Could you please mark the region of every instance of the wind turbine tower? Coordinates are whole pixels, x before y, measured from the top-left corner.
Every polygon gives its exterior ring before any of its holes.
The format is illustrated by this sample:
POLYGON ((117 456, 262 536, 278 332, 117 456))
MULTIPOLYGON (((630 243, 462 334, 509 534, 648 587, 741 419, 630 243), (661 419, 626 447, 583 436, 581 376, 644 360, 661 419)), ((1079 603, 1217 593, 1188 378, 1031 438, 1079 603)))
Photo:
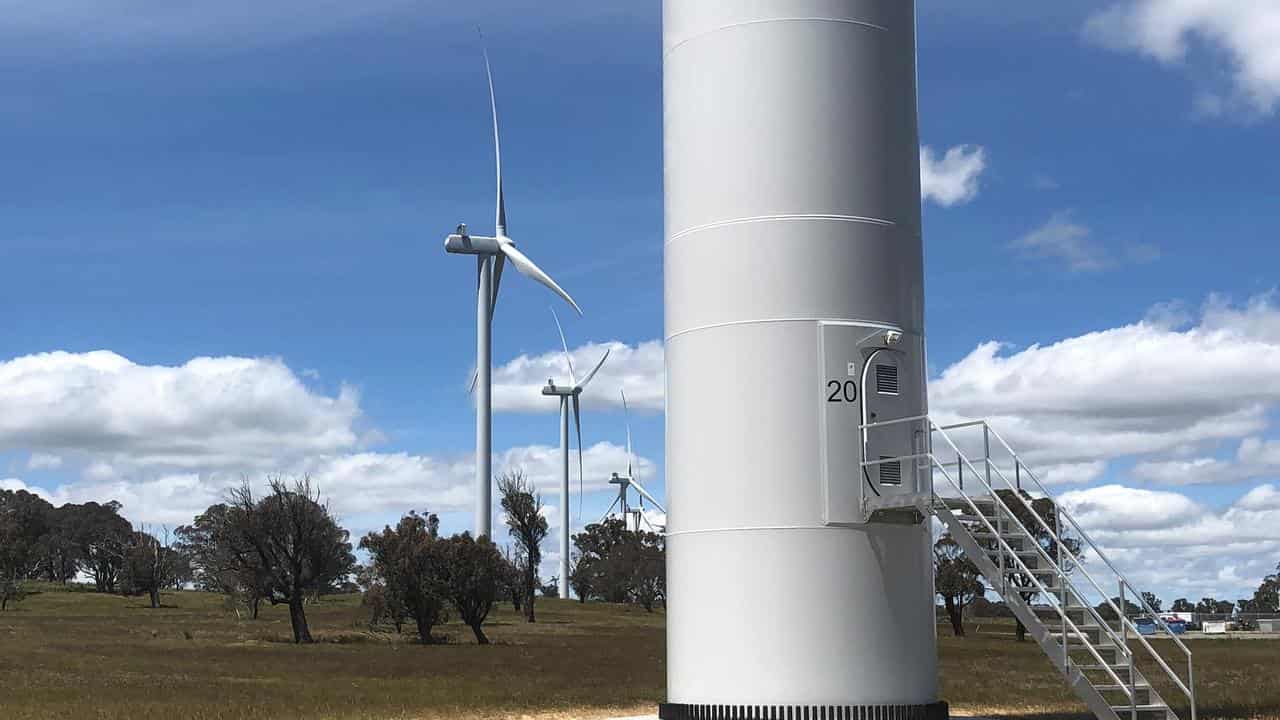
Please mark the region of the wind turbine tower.
POLYGON ((925 387, 922 241, 913 0, 664 0, 663 12, 665 221, 666 459, 668 614, 668 701, 659 710, 663 718, 869 717, 922 720, 947 716, 938 699, 930 525, 917 508, 929 492, 929 473, 910 461, 930 445, 925 387), (727 588, 751 587, 766 577, 773 592, 735 593, 733 603, 722 602, 727 588))
POLYGON ((491 237, 471 235, 465 224, 459 224, 455 233, 445 239, 445 251, 454 254, 475 255, 477 260, 477 335, 475 388, 476 430, 474 533, 476 537, 491 536, 492 510, 492 471, 491 338, 493 317, 505 261, 510 260, 519 272, 545 286, 562 298, 581 315, 581 310, 573 299, 548 275, 519 250, 508 235, 502 172, 498 117, 491 68, 486 50, 484 57, 493 127, 497 188, 495 235, 491 237))
POLYGON ((583 381, 577 382, 571 357, 560 322, 552 310, 561 339, 571 383, 567 386, 556 384, 553 379, 548 379, 547 385, 542 389, 542 395, 559 397, 560 411, 560 446, 562 465, 560 504, 561 523, 560 542, 560 572, 558 580, 558 594, 561 599, 569 599, 570 534, 569 497, 569 417, 571 408, 578 444, 579 474, 579 510, 582 502, 582 441, 580 411, 580 395, 607 360, 610 350, 606 350, 600 360, 583 381))

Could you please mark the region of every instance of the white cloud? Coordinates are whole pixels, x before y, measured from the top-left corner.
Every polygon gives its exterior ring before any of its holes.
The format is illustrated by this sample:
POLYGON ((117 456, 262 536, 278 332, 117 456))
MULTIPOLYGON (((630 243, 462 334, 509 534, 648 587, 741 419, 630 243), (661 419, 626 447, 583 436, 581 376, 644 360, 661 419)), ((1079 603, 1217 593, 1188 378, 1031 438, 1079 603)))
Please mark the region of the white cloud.
MULTIPOLYGON (((630 346, 620 342, 589 343, 570 351, 574 366, 580 381, 609 349, 609 358, 581 396, 583 409, 621 408, 620 390, 624 390, 631 409, 658 411, 663 409, 665 375, 663 349, 661 341, 653 340, 630 346)), ((558 412, 558 399, 541 395, 540 389, 552 378, 558 384, 569 385, 569 375, 563 352, 558 349, 535 356, 521 355, 493 370, 493 406, 496 411, 523 412, 558 412)))
POLYGON ((1188 460, 1144 461, 1135 465, 1131 473, 1135 478, 1156 484, 1173 485, 1211 484, 1221 482, 1224 476, 1237 480, 1247 479, 1239 474, 1230 462, 1208 457, 1201 457, 1188 460))
POLYGON ((1167 65, 1185 65, 1198 48, 1205 47, 1231 77, 1231 89, 1225 94, 1213 89, 1202 89, 1196 105, 1203 112, 1218 114, 1237 108, 1254 115, 1270 115, 1280 102, 1280 5, 1268 0, 1125 0, 1092 15, 1085 25, 1085 37, 1111 49, 1136 51, 1167 65))
POLYGON ((1238 459, 1241 464, 1257 467, 1273 469, 1280 468, 1280 441, 1268 441, 1255 437, 1243 440, 1238 451, 1238 459))
POLYGON ((334 398, 310 391, 282 361, 272 358, 198 357, 180 366, 139 365, 113 352, 98 351, 85 353, 55 352, 24 356, 0 363, 0 449, 22 449, 42 454, 80 452, 119 468, 188 470, 211 467, 262 470, 278 468, 283 460, 348 449, 357 446, 356 423, 360 417, 358 393, 346 386, 334 398))
POLYGON ((1143 321, 1005 354, 1008 347, 996 341, 984 342, 968 355, 944 370, 930 385, 930 402, 935 415, 947 422, 986 417, 1028 458, 1038 464, 1094 462, 1135 455, 1164 455, 1225 440, 1241 439, 1262 433, 1268 428, 1267 413, 1280 403, 1280 311, 1267 294, 1237 308, 1216 297, 1207 302, 1196 325, 1180 330, 1143 321))
MULTIPOLYGON (((474 465, 472 456, 436 457, 403 453, 365 452, 306 458, 291 465, 282 465, 272 472, 288 476, 310 475, 317 489, 340 517, 355 519, 351 529, 363 529, 412 510, 442 513, 469 511, 473 506, 474 465)), ((0 481, 0 488, 33 490, 55 504, 115 500, 122 503, 124 515, 134 522, 173 526, 190 522, 193 516, 213 504, 225 501, 229 490, 242 484, 246 476, 216 468, 187 473, 122 473, 101 462, 90 467, 80 478, 49 490, 31 487, 17 479, 0 481)), ((494 473, 521 468, 544 495, 544 502, 558 503, 561 461, 558 448, 536 445, 510 448, 494 456, 494 473)), ((584 492, 591 493, 612 489, 608 482, 611 473, 626 471, 626 448, 608 443, 597 443, 583 451, 584 492)), ((571 506, 577 509, 578 468, 575 450, 571 456, 571 506)), ((657 467, 650 458, 639 457, 640 477, 653 477, 657 467)), ((254 486, 263 487, 267 473, 249 477, 254 486)))
POLYGON ((17 478, 5 478, 0 480, 0 490, 16 491, 23 490, 44 496, 44 492, 38 488, 34 488, 27 485, 21 480, 17 478))
POLYGON ((1086 527, 1101 532, 1140 530, 1157 530, 1183 526, 1205 515, 1205 509, 1180 493, 1131 488, 1114 484, 1063 493, 1060 497, 1061 504, 1086 527))
MULTIPOLYGON (((179 366, 140 365, 111 352, 76 354, 60 352, 26 356, 0 363, 0 450, 27 450, 29 467, 79 474, 41 493, 54 503, 118 500, 131 521, 172 526, 186 522, 247 478, 260 485, 268 474, 310 475, 339 515, 356 516, 362 522, 415 509, 443 513, 471 509, 474 460, 467 454, 441 457, 366 450, 363 441, 378 437, 376 430, 358 431, 362 415, 356 391, 345 387, 334 397, 311 391, 281 360, 266 358, 197 358, 179 366)), ((521 467, 542 491, 559 494, 559 448, 537 445, 509 449, 494 456, 496 472, 521 467)), ((607 380, 603 373, 596 381, 627 385, 641 402, 652 403, 652 393, 630 376, 654 371, 643 358, 655 356, 661 369, 660 345, 647 349, 615 345, 621 366, 607 380)), ((626 450, 620 445, 599 442, 583 451, 586 491, 606 490, 610 473, 627 469, 626 450)), ((651 460, 639 458, 641 476, 652 478, 657 469, 651 460)), ((6 485, 27 488, 21 480, 9 479, 6 485)), ((570 464, 577 489, 577 458, 570 464)))
POLYGON ((1220 511, 1203 505, 1179 493, 1107 485, 1063 494, 1060 502, 1081 523, 1109 557, 1139 586, 1162 593, 1167 603, 1179 596, 1194 600, 1208 595, 1231 600, 1250 596, 1263 576, 1273 571, 1280 546, 1280 493, 1271 485, 1261 485, 1220 511))
POLYGON ((1225 459, 1213 457, 1197 457, 1189 459, 1155 460, 1141 462, 1134 467, 1132 474, 1137 479, 1168 485, 1187 485, 1238 482, 1266 479, 1280 474, 1280 441, 1268 440, 1258 437, 1248 437, 1242 440, 1233 459, 1225 459))
POLYGON ((922 198, 946 207, 967 203, 976 198, 980 189, 979 180, 986 167, 986 151, 982 146, 960 145, 948 149, 940 158, 930 146, 921 146, 921 184, 922 198))
POLYGON ((1106 463, 1101 461, 1093 461, 1089 462, 1063 463, 1048 465, 1036 468, 1037 476, 1041 482, 1047 486, 1062 485, 1081 485, 1093 482, 1102 476, 1106 468, 1106 463))
MULTIPOLYGON (((558 496, 562 472, 560 448, 541 445, 532 445, 509 449, 494 458, 497 472, 518 468, 522 469, 539 490, 546 494, 558 496)), ((608 481, 613 473, 625 473, 628 465, 626 447, 603 441, 584 448, 582 460, 583 464, 583 486, 587 492, 603 490, 611 488, 608 481)), ((656 476, 656 466, 652 460, 641 456, 637 458, 636 472, 648 490, 651 483, 645 481, 656 476)), ((571 448, 570 463, 570 489, 572 495, 576 495, 578 484, 578 461, 576 448, 571 448)))

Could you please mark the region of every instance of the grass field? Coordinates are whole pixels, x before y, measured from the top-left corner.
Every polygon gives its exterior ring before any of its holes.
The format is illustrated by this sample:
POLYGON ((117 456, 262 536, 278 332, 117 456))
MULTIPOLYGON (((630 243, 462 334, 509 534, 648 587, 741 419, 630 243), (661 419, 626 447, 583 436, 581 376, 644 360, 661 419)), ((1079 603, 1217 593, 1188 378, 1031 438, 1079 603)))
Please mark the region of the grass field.
MULTIPOLYGON (((430 647, 367 631, 357 597, 329 598, 307 609, 319 644, 305 647, 292 646, 286 609, 267 607, 259 621, 238 621, 217 596, 191 592, 165 594, 161 610, 147 609, 145 599, 48 590, 0 615, 0 719, 17 720, 32 718, 335 718, 368 719, 528 717, 593 718, 652 712, 665 693, 663 616, 632 609, 539 599, 537 624, 523 624, 505 603, 494 615, 489 632, 494 646, 476 646, 467 628, 453 622, 444 627, 449 645, 430 647)), ((1034 643, 1015 644, 1009 625, 988 623, 965 640, 940 632, 942 695, 957 713, 1026 717, 1067 716, 1083 712, 1034 643)), ((1202 718, 1280 717, 1280 681, 1274 668, 1280 657, 1280 641, 1208 640, 1195 643, 1202 718)))

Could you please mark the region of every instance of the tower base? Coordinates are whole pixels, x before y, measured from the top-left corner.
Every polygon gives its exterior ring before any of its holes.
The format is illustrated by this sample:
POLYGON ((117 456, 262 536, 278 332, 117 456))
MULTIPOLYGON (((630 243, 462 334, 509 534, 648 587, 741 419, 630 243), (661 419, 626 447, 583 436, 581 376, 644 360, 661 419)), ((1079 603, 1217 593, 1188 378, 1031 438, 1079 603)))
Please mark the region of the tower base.
POLYGON ((762 706, 754 705, 713 705, 665 703, 659 705, 659 719, 664 720, 949 720, 948 704, 944 701, 920 705, 859 705, 855 706, 809 705, 762 706))

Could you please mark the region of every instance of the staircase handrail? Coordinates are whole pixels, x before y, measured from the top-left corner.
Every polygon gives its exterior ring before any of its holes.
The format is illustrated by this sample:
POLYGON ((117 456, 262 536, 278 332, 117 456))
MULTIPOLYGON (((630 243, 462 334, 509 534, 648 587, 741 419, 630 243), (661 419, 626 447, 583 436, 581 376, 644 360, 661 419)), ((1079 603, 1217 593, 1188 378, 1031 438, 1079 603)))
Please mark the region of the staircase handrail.
MULTIPOLYGON (((1144 612, 1149 615, 1184 654, 1188 663, 1188 677, 1186 685, 1150 644, 1124 612, 1117 612, 1123 624, 1131 629, 1145 648, 1190 701, 1192 720, 1196 719, 1196 709, 1192 652, 1171 630, 1163 619, 1149 604, 1139 588, 1132 583, 1111 561, 1069 512, 1055 501, 1055 509, 1061 517, 1065 517, 1072 527, 1119 580, 1122 587, 1127 587, 1139 602, 1144 612)), ((1003 437, 985 419, 948 427, 953 429, 981 424, 986 432, 993 436, 1015 461, 1016 466, 1025 470, 1037 489, 1047 497, 1052 497, 1032 468, 1027 465, 1003 437)), ((1044 526, 1044 519, 1023 499, 1024 503, 1044 526)), ((1008 484, 1008 478, 995 466, 996 471, 1008 484)), ((1104 597, 1108 594, 1098 588, 1095 581, 1095 587, 1104 597)), ((987 465, 994 467, 988 454, 987 465)), ((954 446, 944 431, 943 436, 954 446)), ((1084 569, 1078 562, 1077 567, 1084 569)), ((1022 495, 1015 491, 1014 495, 1022 495)))
MULTIPOLYGON (((929 457, 947 481, 969 505, 974 514, 991 533, 1001 547, 1019 567, 1021 572, 1031 579, 1039 593, 1053 599, 1053 606, 1063 623, 1064 628, 1068 626, 1073 633, 1081 637, 1088 638, 1070 617, 1060 600, 1041 583, 1007 542, 1002 533, 997 530, 980 510, 969 495, 964 492, 949 475, 944 466, 933 453, 928 453, 929 457)), ((1112 663, 1104 659, 1093 644, 1086 640, 1079 645, 1089 652, 1115 683, 1133 701, 1133 689, 1114 672, 1112 663)), ((1127 646, 1120 644, 1116 649, 1128 652, 1127 646)), ((1064 649, 1069 645, 1064 631, 1063 644, 1064 649)), ((1030 537, 1029 532, 1018 523, 1019 527, 1030 537)), ((1065 660, 1068 665, 1072 662, 1068 656, 1065 660)), ((1064 577, 1059 569, 1059 577, 1064 577)), ((1103 623, 1101 627, 1108 628, 1103 623)), ((935 499, 937 494, 932 494, 935 499)))
MULTIPOLYGON (((994 489, 943 429, 935 424, 931 423, 934 430, 938 432, 956 454, 958 459, 963 460, 985 489, 989 492, 994 502, 998 504, 1025 535, 1033 540, 1032 544, 1041 557, 1048 561, 1052 569, 1056 570, 1063 584, 1078 597, 1082 597, 1066 572, 1039 542, 1034 542, 1035 536, 1028 530, 994 489)), ((1103 619, 1097 609, 1086 603, 1082 603, 1083 607, 1092 617, 1112 642, 1128 657, 1131 651, 1124 639, 1103 619)), ((1102 596, 1106 602, 1118 616, 1123 616, 1094 579, 1077 561, 1075 565, 1102 596)), ((1054 541, 1061 545, 1062 541, 1034 510, 1028 507, 1031 513, 1050 535, 1054 541)), ((1016 490, 1014 494, 1026 505, 1025 499, 1016 490)), ((996 469, 997 474, 1009 484, 1007 479, 996 469)), ((963 488, 958 488, 963 496, 963 488)))

